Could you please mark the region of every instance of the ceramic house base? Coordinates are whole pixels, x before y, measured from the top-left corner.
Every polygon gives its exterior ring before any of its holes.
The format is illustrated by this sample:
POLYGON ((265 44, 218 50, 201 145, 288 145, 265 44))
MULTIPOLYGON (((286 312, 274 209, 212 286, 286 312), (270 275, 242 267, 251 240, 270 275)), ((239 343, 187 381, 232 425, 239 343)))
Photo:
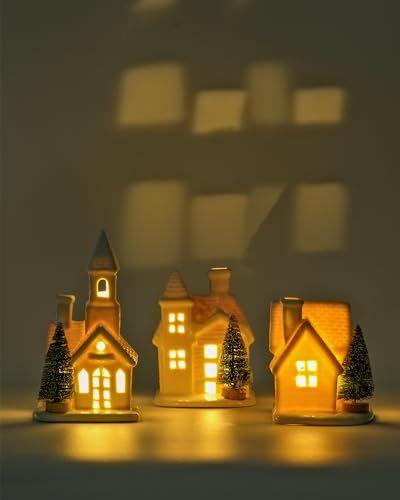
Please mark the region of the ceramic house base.
POLYGON ((196 394, 190 393, 185 395, 179 394, 170 394, 170 395, 157 392, 153 402, 155 406, 167 407, 202 408, 234 408, 254 406, 256 403, 256 399, 254 393, 250 390, 246 398, 242 400, 236 400, 226 399, 220 395, 216 395, 211 397, 203 394, 196 394))
POLYGON ((46 411, 43 402, 40 402, 36 410, 33 411, 33 419, 41 422, 80 423, 87 423, 91 422, 96 423, 111 423, 134 422, 140 421, 140 414, 137 408, 134 408, 126 410, 117 410, 97 412, 94 410, 72 410, 65 413, 55 413, 46 411))
POLYGON ((311 412, 307 414, 299 412, 300 413, 292 412, 287 414, 281 413, 277 413, 274 409, 272 417, 273 422, 277 424, 290 425, 301 425, 324 426, 346 426, 361 425, 369 423, 374 420, 374 413, 371 411, 364 413, 348 413, 337 411, 339 412, 311 412))

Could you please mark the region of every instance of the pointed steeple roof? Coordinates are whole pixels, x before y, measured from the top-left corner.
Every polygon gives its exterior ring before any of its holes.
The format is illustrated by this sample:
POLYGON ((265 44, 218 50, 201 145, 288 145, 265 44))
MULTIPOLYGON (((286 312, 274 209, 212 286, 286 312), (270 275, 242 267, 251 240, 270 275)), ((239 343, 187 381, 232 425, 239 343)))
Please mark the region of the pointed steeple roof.
POLYGON ((189 298, 188 292, 178 271, 173 271, 168 280, 164 293, 162 297, 164 299, 182 299, 189 298))
POLYGON ((99 236, 93 253, 89 265, 89 270, 93 270, 112 271, 117 272, 119 269, 119 265, 118 260, 110 244, 107 236, 104 230, 102 230, 99 236))

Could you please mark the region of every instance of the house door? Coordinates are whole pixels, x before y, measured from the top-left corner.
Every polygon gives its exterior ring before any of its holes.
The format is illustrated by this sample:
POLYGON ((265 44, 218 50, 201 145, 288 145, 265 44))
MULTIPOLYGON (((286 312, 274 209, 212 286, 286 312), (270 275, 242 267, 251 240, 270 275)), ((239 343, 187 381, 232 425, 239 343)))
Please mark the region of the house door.
POLYGON ((109 371, 105 368, 98 368, 93 372, 92 379, 92 409, 111 409, 111 397, 110 393, 111 387, 111 376, 109 371))

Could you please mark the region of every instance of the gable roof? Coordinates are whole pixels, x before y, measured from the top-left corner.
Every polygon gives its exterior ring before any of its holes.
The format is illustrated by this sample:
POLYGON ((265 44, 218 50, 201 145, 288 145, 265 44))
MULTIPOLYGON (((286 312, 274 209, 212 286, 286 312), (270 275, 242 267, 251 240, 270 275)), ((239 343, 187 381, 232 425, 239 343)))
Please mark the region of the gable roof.
POLYGON ((72 360, 74 361, 81 355, 85 348, 88 342, 98 335, 101 334, 108 338, 109 341, 123 354, 126 359, 131 365, 136 366, 138 359, 138 355, 135 351, 122 336, 116 336, 111 334, 102 324, 98 324, 89 334, 85 336, 77 346, 72 354, 72 360))
POLYGON ((182 299, 189 298, 189 295, 185 285, 178 271, 173 271, 170 275, 168 279, 166 287, 161 299, 182 299))
POLYGON ((318 342, 321 348, 333 362, 337 369, 338 373, 342 373, 343 369, 340 363, 335 356, 332 351, 327 345, 308 319, 304 319, 300 324, 280 353, 276 355, 270 364, 270 368, 272 373, 276 374, 283 362, 291 351, 294 349, 306 332, 309 332, 318 342))
MULTIPOLYGON (((70 351, 72 353, 76 348, 85 334, 85 320, 79 321, 73 320, 68 328, 64 326, 64 329, 70 351)), ((57 325, 57 321, 50 323, 48 328, 47 341, 47 348, 52 341, 53 336, 57 325)))
MULTIPOLYGON (((208 316, 206 320, 200 323, 194 323, 194 333, 196 337, 199 337, 203 332, 212 327, 213 324, 219 321, 223 322, 228 326, 231 314, 227 314, 221 309, 216 309, 212 315, 208 316)), ((240 329, 241 334, 244 339, 248 345, 252 344, 254 341, 254 337, 249 326, 247 322, 240 322, 238 321, 240 329)))
POLYGON ((113 271, 116 272, 119 270, 119 265, 118 260, 113 250, 106 234, 104 230, 102 230, 99 236, 93 253, 89 265, 89 270, 113 271))
MULTIPOLYGON (((341 362, 347 351, 352 333, 350 305, 346 303, 336 302, 305 301, 302 308, 302 316, 310 320, 318 333, 323 338, 325 342, 334 352, 341 362)), ((274 354, 280 352, 285 344, 283 326, 283 308, 281 302, 275 301, 271 303, 270 314, 270 325, 269 350, 274 354)))

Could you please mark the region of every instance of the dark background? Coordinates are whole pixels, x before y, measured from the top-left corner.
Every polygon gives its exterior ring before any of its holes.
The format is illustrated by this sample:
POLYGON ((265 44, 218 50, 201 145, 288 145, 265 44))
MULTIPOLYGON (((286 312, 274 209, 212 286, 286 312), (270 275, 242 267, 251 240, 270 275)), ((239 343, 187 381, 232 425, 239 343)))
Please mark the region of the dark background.
POLYGON ((272 391, 272 378, 267 369, 268 302, 284 294, 311 299, 337 299, 351 302, 355 320, 364 328, 379 393, 396 389, 399 383, 399 180, 399 70, 398 9, 396 1, 326 2, 203 0, 137 2, 133 1, 35 1, 7 0, 3 2, 3 292, 2 297, 3 385, 36 389, 39 383, 47 324, 55 315, 55 293, 66 292, 78 294, 77 316, 81 319, 87 294, 86 266, 100 228, 105 228, 121 261, 119 288, 124 336, 141 354, 135 382, 137 391, 154 391, 157 386, 156 352, 150 341, 159 316, 157 301, 170 271, 179 268, 190 291, 207 291, 207 267, 226 264, 233 269, 232 288, 244 307, 257 339, 252 351, 256 390, 260 392, 272 391), (201 134, 193 133, 198 91, 240 89, 247 96, 239 130, 201 134), (339 87, 346 95, 343 117, 338 123, 305 126, 293 123, 291 103, 296 88, 339 87), (156 118, 126 124, 118 118, 122 100, 121 87, 128 70, 139 75, 138 93, 144 118, 149 108, 156 118), (308 185, 320 186, 322 195, 316 205, 305 187, 306 216, 297 218, 299 190, 308 185), (173 111, 163 121, 157 114, 157 84, 173 111), (266 68, 267 78, 251 86, 252 68, 266 68), (268 75, 276 69, 282 84, 270 89, 268 75), (194 222, 192 208, 200 199, 200 222, 194 222), (263 113, 263 102, 278 106, 275 114, 263 113), (215 250, 214 239, 222 238, 224 255, 215 250), (161 71, 158 85, 158 68, 172 68, 172 80, 161 71), (324 188, 334 187, 324 204, 324 188), (322 221, 318 219, 318 202, 323 204, 322 221), (218 195, 216 209, 208 195, 218 195), (269 203, 270 192, 280 193, 269 203))

